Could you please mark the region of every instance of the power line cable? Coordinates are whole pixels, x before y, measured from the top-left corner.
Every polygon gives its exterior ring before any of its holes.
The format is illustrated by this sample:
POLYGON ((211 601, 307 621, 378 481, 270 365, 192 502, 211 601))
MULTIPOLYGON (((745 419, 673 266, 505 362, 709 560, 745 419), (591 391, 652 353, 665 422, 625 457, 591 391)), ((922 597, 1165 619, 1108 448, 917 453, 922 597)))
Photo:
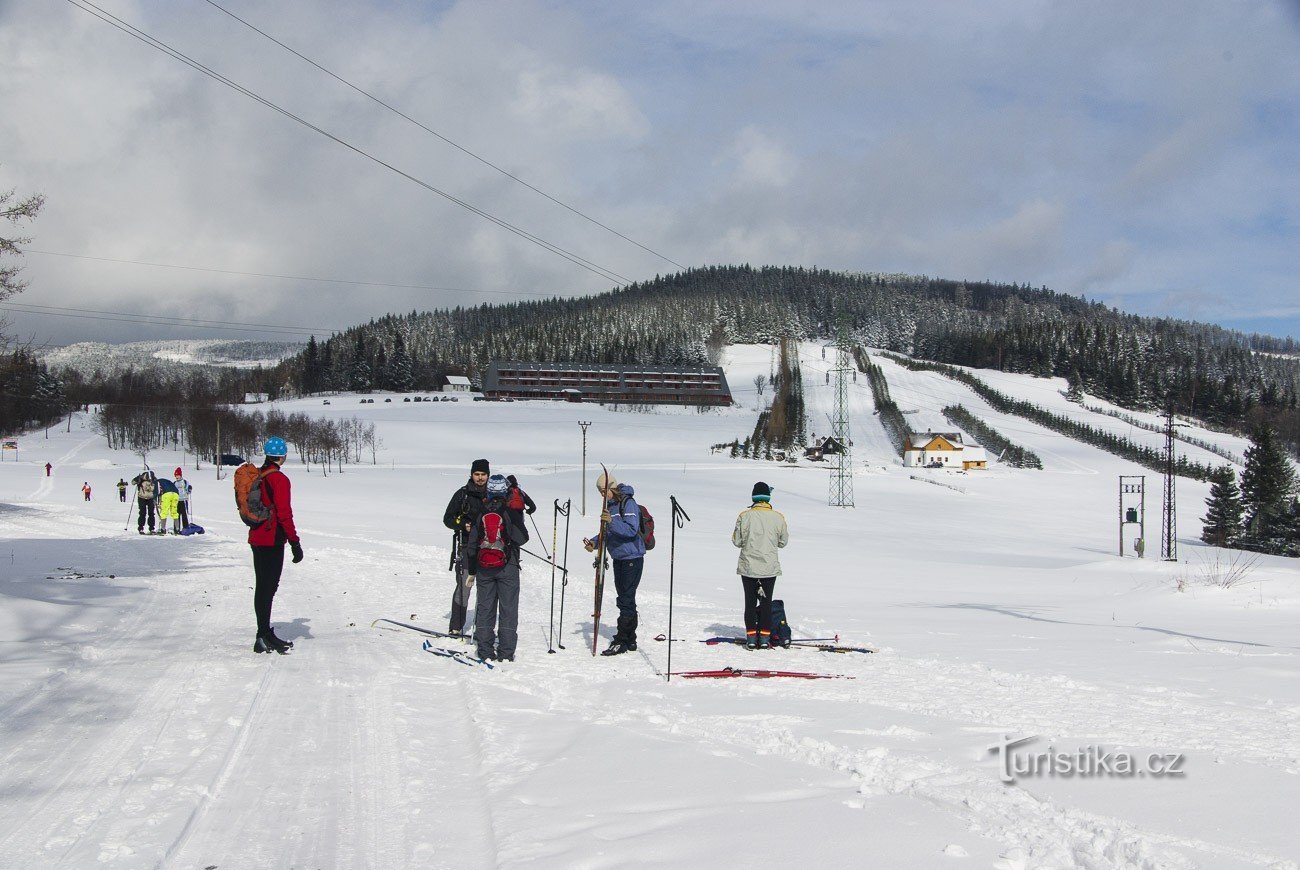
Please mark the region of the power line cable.
POLYGON ((24 248, 22 253, 104 262, 230 275, 236 276, 308 281, 359 286, 369 286, 402 289, 410 289, 477 294, 488 293, 545 298, 559 297, 558 293, 539 293, 517 290, 507 290, 475 289, 343 279, 270 273, 262 273, 146 261, 138 261, 24 248))
POLYGON ((560 200, 492 162, 434 130, 357 85, 334 72, 212 0, 205 0, 208 4, 334 79, 454 148, 561 207, 639 248, 683 270, 687 267, 667 256, 635 240, 560 200))
POLYGON ((72 5, 109 25, 158 50, 236 91, 433 193, 562 258, 605 279, 621 285, 633 283, 630 279, 556 245, 445 191, 393 165, 312 123, 208 67, 87 0, 66 0, 72 5))
POLYGON ((318 330, 305 327, 279 326, 268 324, 243 324, 238 322, 214 321, 170 317, 162 315, 150 315, 48 306, 31 305, 6 301, 0 304, 0 310, 29 315, 54 316, 110 322, 118 322, 157 326, 183 326, 192 328, 242 332, 253 332, 289 336, 306 336, 322 334, 333 334, 344 330, 322 328, 318 330))

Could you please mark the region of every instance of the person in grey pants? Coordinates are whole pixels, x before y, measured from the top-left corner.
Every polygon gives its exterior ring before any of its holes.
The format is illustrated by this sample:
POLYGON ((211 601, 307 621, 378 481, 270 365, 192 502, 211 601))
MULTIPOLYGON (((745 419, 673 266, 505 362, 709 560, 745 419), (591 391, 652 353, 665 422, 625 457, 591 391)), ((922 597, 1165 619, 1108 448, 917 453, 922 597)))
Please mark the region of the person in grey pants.
POLYGON ((510 484, 503 475, 492 475, 487 482, 483 509, 468 537, 466 556, 470 586, 477 585, 475 641, 479 658, 487 660, 512 661, 516 652, 520 585, 520 547, 529 541, 522 510, 508 507, 510 484))

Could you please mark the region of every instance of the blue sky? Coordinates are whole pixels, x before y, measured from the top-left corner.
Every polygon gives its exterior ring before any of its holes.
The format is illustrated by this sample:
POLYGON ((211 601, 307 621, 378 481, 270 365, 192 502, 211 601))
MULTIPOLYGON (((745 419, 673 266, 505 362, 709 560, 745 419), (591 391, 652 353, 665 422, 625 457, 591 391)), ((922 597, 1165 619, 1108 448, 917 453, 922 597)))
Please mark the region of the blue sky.
MULTIPOLYGON (((685 265, 750 262, 1022 282, 1088 296, 1136 313, 1194 318, 1300 338, 1300 17, 1296 2, 1091 3, 484 3, 223 2, 226 7, 491 162, 644 246, 637 248, 368 102, 199 0, 165 4, 104 0, 100 5, 317 124, 422 179, 620 275, 639 280, 677 268, 644 247, 685 265)), ((608 289, 611 282, 529 243, 234 94, 67 4, 0 5, 0 187, 43 191, 49 199, 32 247, 57 253, 275 274, 455 288, 458 292, 313 283, 29 255, 22 302, 192 317, 338 328, 391 311, 608 289)), ((10 312, 20 330, 54 342, 160 334, 143 327, 10 312)))

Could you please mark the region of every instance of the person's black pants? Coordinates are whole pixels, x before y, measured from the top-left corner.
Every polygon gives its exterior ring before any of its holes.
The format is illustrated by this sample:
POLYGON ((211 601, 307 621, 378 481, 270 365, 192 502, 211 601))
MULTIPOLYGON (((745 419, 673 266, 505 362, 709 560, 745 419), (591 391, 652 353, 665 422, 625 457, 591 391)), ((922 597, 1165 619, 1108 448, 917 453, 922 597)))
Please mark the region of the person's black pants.
POLYGON ((770 634, 772 628, 771 621, 771 603, 776 577, 756 578, 742 576, 745 601, 745 622, 747 634, 754 633, 770 634))
POLYGON ((190 524, 188 513, 187 501, 183 500, 178 502, 179 517, 181 524, 181 529, 187 528, 190 524))
POLYGON ((612 641, 634 644, 636 640, 636 630, 638 626, 638 617, 635 597, 642 575, 644 563, 644 556, 627 560, 613 560, 614 583, 617 595, 616 602, 619 613, 616 633, 612 641))
POLYGON ((251 546, 255 576, 254 606, 257 623, 257 630, 259 635, 269 631, 273 599, 277 591, 283 569, 285 549, 283 543, 272 546, 251 546))
POLYGON ((155 527, 155 508, 153 498, 137 498, 139 510, 137 529, 142 530, 145 525, 147 512, 147 522, 149 530, 152 532, 155 527))

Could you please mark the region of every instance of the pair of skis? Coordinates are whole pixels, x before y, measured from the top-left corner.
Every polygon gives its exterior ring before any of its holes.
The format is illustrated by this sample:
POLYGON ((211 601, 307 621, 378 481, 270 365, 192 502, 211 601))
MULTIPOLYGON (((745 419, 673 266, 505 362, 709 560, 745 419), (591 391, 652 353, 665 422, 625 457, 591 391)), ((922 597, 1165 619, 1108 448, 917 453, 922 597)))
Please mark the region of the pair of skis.
MULTIPOLYGON (((844 654, 853 653, 869 654, 878 652, 876 648, 839 645, 838 636, 826 638, 799 638, 791 641, 790 647, 797 648, 813 649, 818 651, 844 654)), ((718 636, 696 641, 709 645, 717 645, 726 644, 743 645, 747 642, 746 638, 726 636, 718 636)), ((663 634, 656 636, 655 641, 667 641, 667 637, 663 634)), ((686 639, 673 638, 674 642, 687 642, 686 639)), ((773 643, 773 648, 783 646, 773 643)))
POLYGON ((677 672, 672 675, 687 678, 758 678, 762 679, 775 678, 822 679, 856 679, 852 676, 839 674, 825 674, 797 671, 734 668, 729 667, 719 670, 709 670, 677 672))
POLYGON ((460 664, 472 667, 482 665, 490 670, 494 669, 494 665, 485 659, 470 655, 462 650, 453 650, 435 646, 430 640, 425 640, 422 645, 423 650, 437 656, 447 658, 460 664))

